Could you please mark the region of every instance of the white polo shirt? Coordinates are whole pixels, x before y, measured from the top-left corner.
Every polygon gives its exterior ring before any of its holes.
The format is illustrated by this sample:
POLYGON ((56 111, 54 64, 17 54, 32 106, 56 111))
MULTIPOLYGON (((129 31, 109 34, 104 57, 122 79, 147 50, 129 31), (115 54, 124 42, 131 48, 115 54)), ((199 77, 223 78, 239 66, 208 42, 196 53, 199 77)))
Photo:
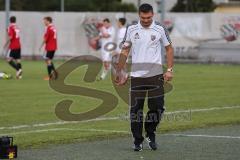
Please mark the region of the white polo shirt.
POLYGON ((161 43, 165 46, 171 45, 171 41, 169 37, 168 32, 165 27, 160 24, 160 23, 153 21, 151 25, 147 28, 145 28, 141 25, 140 21, 136 24, 135 24, 128 26, 124 39, 124 42, 131 42, 132 44, 131 50, 132 60, 131 76, 134 77, 151 77, 163 73, 162 66, 162 54, 161 43))

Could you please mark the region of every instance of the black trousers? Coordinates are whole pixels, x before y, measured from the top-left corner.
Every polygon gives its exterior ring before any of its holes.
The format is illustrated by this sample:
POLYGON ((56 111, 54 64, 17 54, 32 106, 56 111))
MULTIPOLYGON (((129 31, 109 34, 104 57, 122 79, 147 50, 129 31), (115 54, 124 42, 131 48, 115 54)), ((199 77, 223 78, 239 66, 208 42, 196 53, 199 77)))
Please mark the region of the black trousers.
POLYGON ((164 85, 163 74, 152 77, 143 78, 139 78, 131 77, 130 99, 130 105, 131 103, 130 109, 131 131, 134 139, 134 143, 136 144, 140 144, 145 139, 142 135, 143 129, 143 122, 146 134, 151 139, 155 141, 155 132, 158 125, 161 119, 162 114, 164 111, 164 89, 163 85, 164 85), (146 97, 147 97, 148 103, 148 111, 146 116, 144 116, 143 112, 144 102, 146 97))

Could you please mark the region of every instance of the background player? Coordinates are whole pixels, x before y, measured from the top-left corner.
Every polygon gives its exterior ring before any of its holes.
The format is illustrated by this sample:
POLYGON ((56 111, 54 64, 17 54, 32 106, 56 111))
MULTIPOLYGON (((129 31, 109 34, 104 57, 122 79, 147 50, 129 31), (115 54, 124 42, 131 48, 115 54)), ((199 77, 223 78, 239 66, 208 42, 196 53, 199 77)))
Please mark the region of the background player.
POLYGON ((111 65, 110 65, 112 57, 112 53, 111 52, 106 50, 105 46, 109 43, 113 43, 114 41, 115 34, 115 30, 113 26, 111 24, 109 19, 107 18, 103 20, 103 26, 100 30, 100 33, 98 37, 96 37, 96 39, 100 39, 101 43, 101 55, 103 63, 103 70, 99 80, 101 80, 105 79, 106 76, 110 69, 111 65))
POLYGON ((16 71, 16 77, 17 79, 21 79, 22 77, 22 73, 21 56, 21 50, 20 35, 20 30, 16 24, 16 18, 15 16, 11 16, 10 19, 10 24, 7 30, 8 34, 8 38, 5 45, 4 44, 4 48, 7 48, 8 46, 8 53, 7 60, 11 67, 12 66, 16 71))
POLYGON ((54 65, 52 61, 54 57, 54 55, 57 49, 57 31, 55 27, 52 23, 52 21, 53 21, 51 17, 44 17, 43 21, 45 26, 46 26, 46 30, 44 35, 44 39, 41 45, 40 50, 40 52, 45 43, 45 52, 46 50, 44 57, 45 61, 47 65, 48 76, 43 79, 45 80, 49 80, 50 78, 52 79, 56 79, 58 75, 57 71, 55 69, 54 65))

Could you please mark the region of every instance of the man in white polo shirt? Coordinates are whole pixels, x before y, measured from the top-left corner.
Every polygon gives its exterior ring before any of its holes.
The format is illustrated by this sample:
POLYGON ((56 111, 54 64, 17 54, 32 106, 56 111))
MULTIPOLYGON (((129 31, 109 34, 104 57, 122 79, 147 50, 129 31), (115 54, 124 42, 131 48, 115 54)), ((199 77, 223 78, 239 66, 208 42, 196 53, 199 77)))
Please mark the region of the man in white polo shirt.
POLYGON ((126 62, 127 57, 131 52, 132 59, 132 63, 130 77, 131 77, 130 98, 130 111, 131 129, 134 140, 134 151, 142 151, 142 145, 144 138, 142 135, 143 127, 143 122, 145 127, 146 138, 149 148, 153 150, 157 150, 157 145, 155 139, 155 132, 164 111, 164 81, 170 81, 173 77, 173 48, 166 28, 153 20, 153 9, 151 5, 147 4, 142 4, 139 8, 139 17, 140 19, 138 23, 128 26, 124 40, 117 69, 116 83, 119 85, 125 84, 125 78, 121 74, 123 68, 126 62), (166 73, 163 73, 162 64, 162 55, 161 48, 162 44, 166 49, 167 65, 168 68, 166 73), (148 102, 148 111, 144 122, 143 117, 143 108, 146 95, 148 102))

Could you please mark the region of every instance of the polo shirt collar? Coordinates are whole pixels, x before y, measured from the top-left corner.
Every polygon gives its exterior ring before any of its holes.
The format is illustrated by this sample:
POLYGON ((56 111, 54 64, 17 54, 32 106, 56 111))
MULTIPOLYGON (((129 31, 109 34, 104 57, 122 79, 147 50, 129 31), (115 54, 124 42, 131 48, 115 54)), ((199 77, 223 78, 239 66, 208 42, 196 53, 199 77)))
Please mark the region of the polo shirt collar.
MULTIPOLYGON (((154 28, 155 25, 155 21, 153 20, 151 25, 148 27, 149 29, 154 28)), ((145 29, 141 24, 139 19, 138 23, 138 27, 139 25, 140 29, 145 29)))

